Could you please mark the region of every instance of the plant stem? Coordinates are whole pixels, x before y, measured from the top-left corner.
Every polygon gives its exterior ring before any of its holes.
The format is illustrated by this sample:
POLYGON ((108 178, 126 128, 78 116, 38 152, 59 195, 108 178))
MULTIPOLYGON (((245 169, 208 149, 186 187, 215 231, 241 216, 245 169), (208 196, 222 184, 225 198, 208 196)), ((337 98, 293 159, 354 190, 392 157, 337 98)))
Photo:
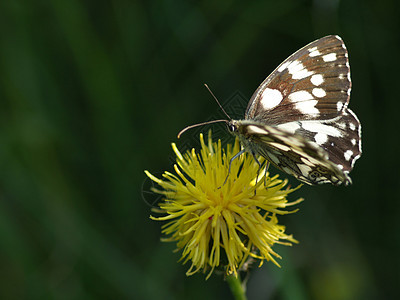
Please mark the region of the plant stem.
POLYGON ((239 275, 236 277, 233 275, 229 275, 226 279, 226 280, 228 283, 235 300, 247 300, 247 298, 240 278, 239 275))

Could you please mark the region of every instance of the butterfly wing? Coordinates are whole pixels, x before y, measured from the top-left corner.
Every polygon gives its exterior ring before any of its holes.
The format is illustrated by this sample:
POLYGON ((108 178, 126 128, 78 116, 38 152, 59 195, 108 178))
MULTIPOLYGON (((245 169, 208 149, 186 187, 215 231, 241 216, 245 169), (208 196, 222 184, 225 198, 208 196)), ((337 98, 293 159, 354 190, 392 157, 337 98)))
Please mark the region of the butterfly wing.
POLYGON ((278 66, 261 84, 250 99, 245 115, 245 119, 260 121, 269 125, 280 124, 283 116, 287 122, 293 121, 306 120, 331 119, 346 110, 351 89, 350 70, 347 50, 341 38, 337 36, 331 35, 312 42, 291 55, 278 66))
POLYGON ((355 114, 349 109, 344 112, 335 118, 327 120, 310 120, 285 123, 276 126, 276 128, 297 136, 301 136, 316 146, 321 148, 327 153, 329 160, 335 164, 344 171, 350 172, 354 166, 355 162, 361 155, 361 126, 355 114))
POLYGON ((254 155, 258 154, 264 157, 278 168, 287 173, 308 184, 314 184, 331 183, 337 185, 344 183, 347 184, 352 183, 347 171, 343 170, 336 164, 331 161, 327 152, 316 144, 309 141, 301 135, 293 134, 278 128, 249 121, 238 121, 238 135, 245 138, 243 142, 246 149, 254 155))
POLYGON ((347 106, 349 102, 351 88, 350 69, 347 50, 341 38, 337 36, 331 35, 312 42, 294 53, 279 65, 264 81, 257 89, 250 100, 245 115, 245 121, 264 129, 265 134, 259 134, 252 137, 252 141, 257 144, 260 154, 268 152, 263 148, 276 150, 280 138, 275 138, 275 145, 265 142, 274 138, 274 129, 287 147, 296 146, 296 150, 284 151, 278 153, 272 153, 271 160, 275 159, 275 165, 285 171, 291 170, 289 173, 308 183, 325 182, 351 182, 347 174, 353 168, 355 161, 361 156, 361 125, 357 117, 347 106), (301 164, 301 160, 306 160, 311 153, 315 153, 311 158, 321 161, 321 166, 306 164, 308 168, 301 164), (322 168, 320 179, 310 179, 310 175, 319 168, 322 168), (309 151, 304 153, 304 157, 298 152, 302 150, 309 151), (301 145, 295 145, 295 140, 301 141, 301 145))

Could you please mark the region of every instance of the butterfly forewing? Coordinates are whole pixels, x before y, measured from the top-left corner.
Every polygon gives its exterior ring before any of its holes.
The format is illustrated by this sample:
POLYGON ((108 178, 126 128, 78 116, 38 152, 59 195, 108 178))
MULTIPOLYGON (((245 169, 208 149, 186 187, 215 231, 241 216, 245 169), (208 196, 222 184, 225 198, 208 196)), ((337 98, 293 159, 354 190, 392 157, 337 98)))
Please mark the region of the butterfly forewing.
POLYGON ((255 91, 248 105, 245 115, 245 120, 235 121, 238 128, 237 133, 241 139, 244 148, 254 155, 259 154, 265 157, 277 167, 303 181, 310 184, 320 183, 347 184, 351 182, 348 172, 353 168, 355 161, 361 156, 361 125, 355 114, 348 107, 351 87, 350 70, 347 50, 341 38, 333 35, 322 38, 311 43, 299 50, 289 57, 274 70, 255 91))
POLYGON ((260 120, 269 125, 275 125, 280 123, 284 114, 286 121, 308 120, 323 118, 327 119, 336 117, 339 111, 346 107, 349 100, 351 85, 347 50, 341 38, 337 36, 327 36, 311 43, 296 52, 279 65, 264 81, 253 94, 246 111, 245 119, 260 120))

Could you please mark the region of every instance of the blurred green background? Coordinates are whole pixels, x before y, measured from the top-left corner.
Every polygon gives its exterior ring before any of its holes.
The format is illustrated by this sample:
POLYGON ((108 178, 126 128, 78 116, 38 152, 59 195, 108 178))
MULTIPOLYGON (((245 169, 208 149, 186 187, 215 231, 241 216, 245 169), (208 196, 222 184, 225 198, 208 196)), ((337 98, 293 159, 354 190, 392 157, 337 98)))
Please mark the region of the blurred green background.
MULTIPOLYGON (((218 299, 232 296, 221 277, 213 276, 206 282, 202 273, 186 278, 187 267, 177 263, 180 254, 172 253, 174 245, 160 242, 160 223, 149 220, 151 203, 155 196, 144 192, 152 186, 143 173, 145 168, 158 176, 162 170, 172 170, 173 154, 169 144, 176 140, 176 133, 187 125, 223 116, 202 83, 208 84, 233 117, 241 118, 250 96, 263 79, 286 57, 314 39, 330 34, 339 34, 345 41, 349 52, 353 84, 351 106, 363 124, 363 154, 352 173, 353 185, 349 187, 305 186, 290 198, 305 197, 298 214, 281 217, 281 222, 301 243, 292 247, 275 247, 283 257, 281 269, 269 263, 252 272, 248 285, 248 299, 394 299, 399 293, 400 198, 396 191, 399 183, 399 115, 400 25, 399 2, 387 0, 243 1, 82 1, 74 0, 30 1, 14 0, 0 2, 0 299, 157 299, 218 299)), ((209 126, 185 134, 178 144, 182 148, 197 147, 198 131, 206 132, 209 126)), ((221 126, 213 125, 215 137, 225 138, 229 135, 221 126)), ((290 178, 292 185, 297 185, 296 179, 290 178)))

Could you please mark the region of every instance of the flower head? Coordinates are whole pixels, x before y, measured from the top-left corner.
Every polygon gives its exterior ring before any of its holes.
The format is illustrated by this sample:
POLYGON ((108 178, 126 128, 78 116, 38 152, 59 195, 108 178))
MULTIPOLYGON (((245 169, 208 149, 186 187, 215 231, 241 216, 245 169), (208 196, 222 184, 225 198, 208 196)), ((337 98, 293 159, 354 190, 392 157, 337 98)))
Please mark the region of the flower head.
POLYGON ((228 144, 226 150, 222 149, 220 140, 213 143, 209 132, 207 145, 204 141, 203 135, 200 133, 201 150, 199 154, 193 149, 182 155, 173 142, 172 147, 177 157, 174 169, 177 175, 167 172, 162 175, 164 179, 160 179, 145 171, 148 177, 159 185, 163 189, 153 189, 154 192, 162 194, 166 200, 158 205, 165 215, 161 217, 150 216, 153 220, 170 221, 163 226, 163 232, 167 237, 163 241, 172 241, 177 243, 177 250, 183 249, 182 256, 184 263, 191 261, 191 266, 187 272, 187 276, 200 271, 212 273, 215 268, 224 267, 227 274, 237 275, 237 271, 241 268, 248 258, 258 259, 261 265, 264 260, 272 261, 279 266, 275 258, 281 258, 271 247, 275 244, 289 245, 296 241, 292 236, 285 233, 285 226, 278 224, 277 216, 297 211, 286 211, 285 207, 299 203, 302 199, 291 202, 287 201, 286 196, 298 188, 284 188, 287 184, 287 180, 280 180, 277 175, 270 177, 268 172, 261 170, 251 155, 246 153, 231 162, 231 173, 228 175, 229 162, 234 155, 240 151, 240 145, 237 138, 233 145, 228 144))

